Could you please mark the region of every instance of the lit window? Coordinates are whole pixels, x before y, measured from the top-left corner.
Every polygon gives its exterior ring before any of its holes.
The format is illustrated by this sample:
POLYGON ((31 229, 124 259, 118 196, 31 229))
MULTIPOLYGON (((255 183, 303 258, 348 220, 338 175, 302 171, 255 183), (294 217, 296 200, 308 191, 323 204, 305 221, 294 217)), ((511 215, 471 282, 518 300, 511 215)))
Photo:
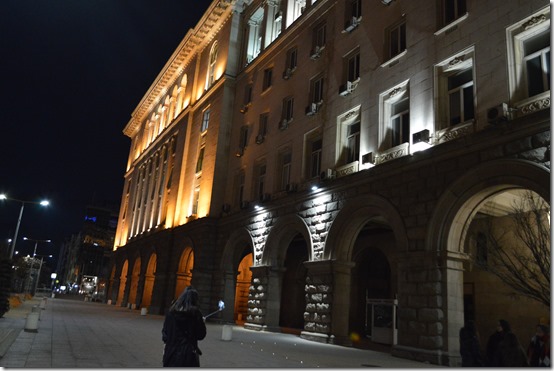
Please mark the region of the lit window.
POLYGON ((292 11, 293 17, 293 21, 300 17, 300 15, 304 12, 306 5, 306 0, 292 0, 293 4, 293 13, 292 11))
MULTIPOLYGON (((442 62, 435 67, 436 81, 435 98, 438 103, 436 106, 437 125, 435 130, 452 130, 455 125, 457 130, 465 124, 471 124, 475 117, 474 99, 475 95, 474 71, 473 67, 474 63, 474 55, 473 48, 469 48, 453 57, 442 62)), ((441 131, 436 138, 442 137, 441 131)))
POLYGON ((346 158, 346 163, 350 163, 359 160, 360 148, 360 123, 359 121, 353 124, 347 126, 347 143, 346 147, 347 151, 346 158))
POLYGON ((218 46, 217 41, 215 41, 212 46, 209 57, 208 73, 207 74, 206 89, 208 89, 212 85, 215 80, 215 69, 217 60, 218 52, 218 46))
POLYGON ((507 28, 509 78, 510 88, 510 99, 515 107, 519 108, 518 114, 524 114, 541 109, 550 109, 550 76, 551 72, 550 51, 550 7, 545 7, 540 11, 507 28))
POLYGON ((210 114, 210 109, 206 109, 203 113, 203 116, 201 128, 201 132, 203 133, 207 130, 209 126, 210 114))
POLYGON ((198 158, 197 157, 196 172, 197 174, 202 172, 203 163, 205 148, 206 147, 202 146, 199 151, 198 158))
POLYGON ((255 11, 247 22, 248 26, 247 52, 246 59, 247 64, 251 62, 255 58, 259 55, 262 49, 262 23, 264 15, 264 10, 260 7, 255 11))
POLYGON ((283 21, 282 12, 280 9, 280 3, 281 2, 277 1, 269 4, 270 14, 272 14, 273 20, 270 24, 271 29, 270 32, 271 37, 270 42, 272 42, 281 34, 283 21))
POLYGON ((466 122, 474 119, 473 85, 473 72, 472 68, 470 68, 452 75, 447 78, 448 84, 449 108, 449 125, 455 125, 466 122))
POLYGON ((391 147, 399 146, 400 144, 409 142, 410 125, 409 112, 409 100, 407 96, 397 102, 393 103, 391 109, 390 127, 391 131, 391 147))

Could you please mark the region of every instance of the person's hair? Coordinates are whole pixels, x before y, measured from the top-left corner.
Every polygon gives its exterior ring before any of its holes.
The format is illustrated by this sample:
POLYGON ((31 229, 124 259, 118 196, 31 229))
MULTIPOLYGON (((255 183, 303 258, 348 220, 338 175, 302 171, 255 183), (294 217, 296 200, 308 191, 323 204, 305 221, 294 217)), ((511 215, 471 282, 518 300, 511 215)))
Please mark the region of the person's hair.
POLYGON ((499 319, 499 323, 502 328, 504 332, 510 332, 511 330, 511 328, 509 322, 505 320, 501 319, 500 321, 499 319))
POLYGON ((188 286, 179 297, 171 306, 169 310, 172 311, 190 312, 198 308, 198 302, 199 296, 197 291, 192 286, 188 286))

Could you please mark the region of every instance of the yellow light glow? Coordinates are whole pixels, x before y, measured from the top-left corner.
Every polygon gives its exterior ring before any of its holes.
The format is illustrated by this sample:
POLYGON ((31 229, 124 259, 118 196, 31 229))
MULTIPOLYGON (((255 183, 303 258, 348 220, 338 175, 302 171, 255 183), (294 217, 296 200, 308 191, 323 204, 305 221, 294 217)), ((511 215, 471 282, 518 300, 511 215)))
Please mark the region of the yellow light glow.
POLYGON ((203 88, 202 88, 198 90, 197 95, 196 101, 197 100, 198 100, 202 97, 204 90, 203 88))

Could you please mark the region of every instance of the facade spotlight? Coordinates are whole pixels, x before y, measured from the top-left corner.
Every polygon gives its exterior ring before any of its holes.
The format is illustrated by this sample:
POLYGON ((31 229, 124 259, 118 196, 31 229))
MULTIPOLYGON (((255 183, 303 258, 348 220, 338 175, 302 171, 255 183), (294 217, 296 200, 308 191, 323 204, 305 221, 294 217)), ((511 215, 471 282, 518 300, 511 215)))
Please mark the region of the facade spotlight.
POLYGON ((412 153, 413 153, 424 150, 430 147, 431 147, 430 140, 429 130, 427 129, 422 130, 422 131, 414 133, 412 139, 412 153))

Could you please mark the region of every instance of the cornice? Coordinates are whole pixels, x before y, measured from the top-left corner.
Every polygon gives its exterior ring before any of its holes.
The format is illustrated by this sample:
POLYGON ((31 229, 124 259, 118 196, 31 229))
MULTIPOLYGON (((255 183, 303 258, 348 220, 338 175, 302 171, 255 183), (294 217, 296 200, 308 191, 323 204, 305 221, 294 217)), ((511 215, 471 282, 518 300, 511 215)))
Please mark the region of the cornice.
POLYGON ((186 68, 205 47, 210 44, 232 14, 235 5, 238 0, 214 0, 203 16, 194 28, 189 30, 166 64, 156 78, 138 105, 132 113, 131 118, 122 132, 129 137, 132 137, 138 130, 143 119, 151 110, 165 95, 169 89, 186 68))

